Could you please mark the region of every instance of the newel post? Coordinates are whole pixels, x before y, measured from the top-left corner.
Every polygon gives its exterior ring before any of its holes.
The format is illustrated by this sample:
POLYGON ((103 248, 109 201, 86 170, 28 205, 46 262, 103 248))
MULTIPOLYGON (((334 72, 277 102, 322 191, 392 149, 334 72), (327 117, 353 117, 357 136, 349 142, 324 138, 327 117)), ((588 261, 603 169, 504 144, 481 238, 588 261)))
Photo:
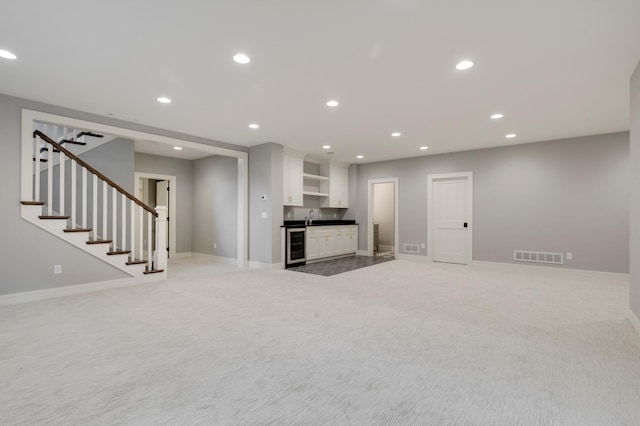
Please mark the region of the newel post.
POLYGON ((166 206, 159 206, 154 209, 158 214, 155 220, 156 230, 156 240, 155 263, 155 269, 162 269, 166 271, 167 265, 167 212, 168 210, 166 206))

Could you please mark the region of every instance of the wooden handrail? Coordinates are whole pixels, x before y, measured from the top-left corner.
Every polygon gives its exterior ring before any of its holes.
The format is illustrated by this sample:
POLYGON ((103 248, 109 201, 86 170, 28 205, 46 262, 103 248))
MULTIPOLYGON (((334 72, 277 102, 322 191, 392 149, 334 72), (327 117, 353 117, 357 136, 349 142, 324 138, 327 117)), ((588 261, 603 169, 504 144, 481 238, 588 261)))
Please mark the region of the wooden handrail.
POLYGON ((119 192, 151 214, 155 217, 159 216, 157 212, 129 193, 117 184, 81 159, 56 142, 45 134, 36 129, 33 133, 35 138, 36 135, 75 161, 96 176, 113 187, 119 192))

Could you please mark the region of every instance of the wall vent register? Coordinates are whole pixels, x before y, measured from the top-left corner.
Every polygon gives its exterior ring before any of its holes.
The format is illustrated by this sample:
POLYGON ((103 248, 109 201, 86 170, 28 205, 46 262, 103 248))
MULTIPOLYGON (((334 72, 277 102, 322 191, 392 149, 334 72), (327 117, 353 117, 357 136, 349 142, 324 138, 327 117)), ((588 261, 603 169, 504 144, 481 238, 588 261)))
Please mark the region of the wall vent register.
POLYGON ((514 260, 517 261, 528 262, 541 263, 560 264, 564 264, 564 257, 563 253, 541 252, 514 250, 514 260))
POLYGON ((419 253, 419 245, 415 244, 404 244, 404 249, 402 250, 406 253, 419 253))

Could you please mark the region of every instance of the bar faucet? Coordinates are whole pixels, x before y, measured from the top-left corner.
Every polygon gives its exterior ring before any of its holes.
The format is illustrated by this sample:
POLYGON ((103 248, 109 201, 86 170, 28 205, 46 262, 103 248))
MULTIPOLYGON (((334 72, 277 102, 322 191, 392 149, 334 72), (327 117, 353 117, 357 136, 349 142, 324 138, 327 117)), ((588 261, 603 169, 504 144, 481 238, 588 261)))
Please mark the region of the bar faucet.
POLYGON ((313 220, 313 210, 312 208, 309 212, 308 216, 305 217, 305 225, 311 225, 313 220))

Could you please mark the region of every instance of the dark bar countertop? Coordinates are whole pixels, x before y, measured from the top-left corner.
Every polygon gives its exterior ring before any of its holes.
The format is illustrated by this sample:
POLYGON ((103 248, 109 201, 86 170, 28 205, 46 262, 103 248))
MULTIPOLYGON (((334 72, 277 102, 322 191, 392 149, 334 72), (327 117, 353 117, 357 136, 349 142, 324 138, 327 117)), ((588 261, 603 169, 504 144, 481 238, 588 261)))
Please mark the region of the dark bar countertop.
POLYGON ((285 220, 283 225, 280 227, 289 228, 295 227, 316 226, 325 226, 348 225, 355 225, 357 221, 353 220, 313 220, 310 225, 305 225, 305 220, 285 220))

